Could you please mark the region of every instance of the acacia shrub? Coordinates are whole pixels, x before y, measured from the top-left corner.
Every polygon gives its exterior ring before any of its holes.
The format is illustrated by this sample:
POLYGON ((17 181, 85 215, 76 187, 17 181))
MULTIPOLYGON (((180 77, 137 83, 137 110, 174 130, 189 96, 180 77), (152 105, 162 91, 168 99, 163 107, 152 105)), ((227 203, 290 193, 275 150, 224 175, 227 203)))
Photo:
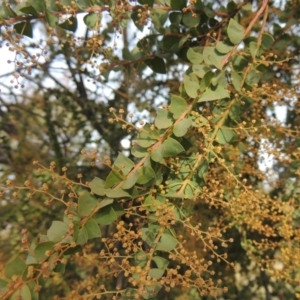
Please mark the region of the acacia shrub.
MULTIPOLYGON (((173 1, 168 6, 165 2, 141 1, 135 6, 128 1, 100 2, 94 7, 84 3, 46 3, 46 10, 41 10, 41 2, 28 2, 22 7, 13 8, 4 3, 2 13, 5 25, 14 24, 14 32, 8 27, 4 37, 14 45, 13 51, 20 51, 21 35, 30 35, 31 19, 45 16, 51 38, 62 30, 69 32, 61 35, 63 47, 70 47, 79 58, 82 54, 82 65, 89 63, 100 71, 98 80, 108 79, 110 72, 123 66, 132 65, 141 72, 148 66, 156 73, 167 73, 167 63, 176 55, 188 66, 178 90, 170 96, 169 103, 157 108, 154 121, 135 123, 135 113, 127 113, 127 108, 110 108, 107 122, 134 136, 130 155, 120 151, 114 161, 108 156, 84 150, 82 154, 93 166, 99 164, 106 166, 109 175, 86 182, 82 173, 68 175, 68 167, 52 162, 47 167, 35 160, 38 172, 52 179, 41 181, 27 179, 23 186, 8 179, 1 195, 7 199, 26 195, 30 203, 37 197, 43 197, 45 207, 62 206, 64 211, 54 217, 47 231, 36 239, 29 238, 27 229, 22 230, 21 253, 6 263, 0 285, 2 299, 34 299, 52 296, 56 299, 156 299, 181 295, 195 299, 224 297, 237 298, 233 277, 239 266, 244 268, 252 262, 256 266, 267 296, 271 293, 271 288, 285 281, 297 287, 299 251, 298 165, 299 151, 297 147, 299 132, 296 125, 297 103, 293 103, 299 87, 297 72, 291 71, 298 66, 294 56, 280 39, 284 33, 274 25, 273 32, 267 29, 277 17, 276 10, 263 1, 256 12, 249 9, 248 3, 237 4, 233 2, 213 12, 213 3, 173 1), (112 49, 105 49, 101 36, 100 16, 106 10, 113 18, 115 28, 121 33, 129 18, 133 19, 140 30, 150 21, 155 33, 145 36, 132 51, 124 50, 123 61, 111 54, 112 49), (85 23, 95 34, 85 42, 85 49, 96 62, 84 59, 82 44, 78 48, 71 33, 77 24, 76 13, 86 11, 85 23), (290 105, 295 116, 289 114, 285 125, 272 116, 272 111, 280 105, 290 105), (263 172, 258 164, 263 154, 274 157, 275 163, 263 172), (102 57, 102 62, 98 64, 96 57, 102 57), (249 35, 254 32, 258 33, 256 37, 249 35), (265 190, 268 184, 271 191, 265 190)), ((290 297, 298 291, 287 286, 281 289, 290 297)), ((38 65, 38 60, 26 61, 26 71, 38 65)), ((289 47, 291 52, 298 48, 289 47)))

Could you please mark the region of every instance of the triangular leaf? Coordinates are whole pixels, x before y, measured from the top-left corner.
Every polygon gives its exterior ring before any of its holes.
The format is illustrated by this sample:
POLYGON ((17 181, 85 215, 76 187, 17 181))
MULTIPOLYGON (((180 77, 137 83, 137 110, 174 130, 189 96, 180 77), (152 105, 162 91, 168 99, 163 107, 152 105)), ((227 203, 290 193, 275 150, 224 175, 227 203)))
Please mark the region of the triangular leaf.
POLYGON ((163 151, 163 157, 166 157, 175 156, 184 151, 185 150, 181 144, 176 140, 170 137, 169 137, 162 143, 163 151))
POLYGON ((159 57, 155 57, 154 59, 149 59, 144 62, 154 71, 154 72, 162 74, 166 74, 166 67, 165 63, 163 59, 159 57))
POLYGON ((235 132, 231 129, 224 126, 218 130, 216 137, 216 140, 221 144, 225 144, 230 142, 235 135, 235 132))
POLYGON ((169 252, 171 251, 177 246, 178 242, 172 235, 164 233, 161 238, 159 242, 156 247, 156 250, 160 250, 165 252, 169 252))
POLYGON ((187 107, 187 103, 185 99, 179 96, 175 95, 171 95, 171 103, 169 109, 172 114, 173 112, 173 117, 174 119, 178 119, 183 113, 187 107))
POLYGON ((196 98, 198 95, 199 86, 199 82, 195 76, 184 74, 184 87, 186 92, 188 96, 192 98, 196 98))
POLYGON ((177 123, 175 124, 173 130, 174 135, 178 137, 181 137, 185 135, 192 124, 192 121, 189 119, 184 119, 177 123))
POLYGON ((25 263, 22 259, 17 256, 8 262, 5 267, 5 274, 6 278, 11 278, 15 275, 17 275, 21 276, 26 268, 26 264, 25 263))
POLYGON ((109 189, 105 188, 105 181, 97 177, 95 177, 89 184, 89 186, 92 192, 97 195, 104 196, 108 190, 109 189))
POLYGON ((92 239, 97 237, 101 237, 101 232, 98 224, 94 219, 90 219, 84 226, 88 235, 88 239, 92 239))
POLYGON ((162 129, 170 127, 172 125, 173 121, 172 115, 168 110, 159 108, 157 111, 157 115, 155 121, 155 126, 160 129, 162 129))
POLYGON ((225 88, 219 86, 219 85, 214 89, 208 88, 201 96, 198 101, 199 102, 209 101, 221 99, 225 98, 229 98, 230 96, 228 92, 225 88))
POLYGON ((48 229, 47 234, 48 239, 56 243, 62 241, 69 230, 68 225, 61 221, 53 221, 51 227, 48 229))
POLYGON ((100 202, 89 193, 90 192, 84 191, 84 193, 79 196, 78 203, 78 213, 82 216, 88 216, 94 209, 99 203, 100 202))

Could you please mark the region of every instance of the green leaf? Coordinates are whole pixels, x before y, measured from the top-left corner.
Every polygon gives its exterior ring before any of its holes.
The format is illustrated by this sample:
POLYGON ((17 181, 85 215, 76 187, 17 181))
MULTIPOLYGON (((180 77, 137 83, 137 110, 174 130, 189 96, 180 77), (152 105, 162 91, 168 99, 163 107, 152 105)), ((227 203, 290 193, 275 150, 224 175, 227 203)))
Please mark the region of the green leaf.
POLYGON ((46 20, 49 25, 49 26, 54 28, 58 22, 58 17, 50 12, 49 10, 46 10, 45 17, 46 15, 46 20))
POLYGON ((233 19, 230 19, 229 24, 227 29, 227 33, 230 40, 235 45, 240 43, 243 39, 245 34, 245 30, 244 29, 238 22, 233 19))
POLYGON ((248 61, 242 57, 240 56, 236 56, 235 58, 234 56, 233 63, 234 69, 239 72, 243 72, 244 70, 248 65, 248 61))
POLYGON ((147 228, 142 228, 141 231, 141 238, 151 247, 155 247, 155 239, 161 227, 158 225, 152 225, 150 228, 150 226, 147 228))
MULTIPOLYGON (((131 154, 137 158, 142 158, 148 155, 150 153, 147 150, 147 148, 138 146, 139 145, 134 145, 131 149, 131 154)), ((154 141, 150 146, 155 143, 155 139, 154 141)))
POLYGON ((184 24, 185 25, 190 28, 198 26, 200 22, 200 18, 199 14, 196 14, 196 16, 191 12, 186 12, 188 13, 184 13, 183 16, 182 21, 184 24))
POLYGON ((231 77, 233 85, 236 90, 237 91, 241 91, 242 85, 242 77, 237 73, 233 71, 232 70, 231 77))
MULTIPOLYGON (((193 71, 198 77, 203 78, 206 73, 208 73, 208 71, 210 71, 210 68, 205 65, 201 64, 193 64, 192 69, 193 71)), ((201 80, 200 87, 202 82, 201 80)), ((213 74, 213 72, 210 72, 211 73, 213 74)))
MULTIPOLYGON (((117 170, 117 168, 113 168, 112 170, 107 177, 105 183, 105 188, 110 188, 115 186, 121 182, 125 179, 125 177, 120 170, 117 170)), ((109 191, 108 189, 106 193, 109 191)))
POLYGON ((97 237, 101 237, 101 232, 98 224, 94 219, 90 219, 84 226, 88 235, 88 239, 92 239, 97 237))
POLYGON ((225 54, 229 52, 233 49, 233 46, 229 44, 224 43, 223 41, 218 41, 220 42, 217 42, 216 46, 216 50, 221 53, 224 53, 225 54))
POLYGON ((79 229, 78 235, 76 240, 76 244, 79 245, 83 245, 87 243, 88 239, 88 234, 86 228, 83 227, 79 229))
POLYGON ((163 149, 163 147, 161 143, 160 145, 159 145, 153 149, 152 150, 150 154, 151 159, 156 162, 160 163, 164 163, 163 154, 164 154, 163 149))
POLYGON ((148 254, 146 252, 139 250, 141 251, 136 252, 134 255, 134 262, 136 266, 140 266, 143 267, 147 264, 148 258, 148 254))
POLYGON ((229 115, 231 119, 237 122, 240 122, 241 120, 242 113, 241 104, 240 102, 236 102, 235 104, 231 106, 231 107, 229 115))
POLYGON ((138 178, 137 183, 140 184, 145 184, 149 182, 151 180, 156 178, 156 175, 153 169, 152 169, 150 164, 146 165, 148 166, 141 166, 143 167, 138 170, 138 178))
POLYGON ((97 177, 96 177, 89 183, 89 187, 93 193, 100 196, 104 196, 108 190, 109 189, 105 188, 105 181, 97 177))
MULTIPOLYGON (((157 142, 160 136, 159 135, 157 131, 158 130, 153 129, 150 124, 146 123, 143 128, 141 132, 139 132, 136 142, 138 145, 144 148, 147 148, 151 146, 157 142)), ((145 155, 141 156, 144 157, 145 155)), ((142 152, 143 154, 145 153, 143 152, 142 152)), ((139 151, 141 151, 140 149, 139 151)), ((147 150, 146 151, 147 153, 147 150)))
POLYGON ((109 198, 117 198, 130 197, 130 196, 127 192, 120 188, 116 189, 113 189, 108 191, 106 194, 109 198))
POLYGON ((46 251, 50 251, 53 250, 55 243, 50 241, 46 242, 44 242, 37 244, 36 248, 34 250, 35 255, 38 261, 44 260, 47 256, 46 255, 46 251))
POLYGON ((195 75, 191 74, 190 75, 184 74, 184 87, 186 92, 188 96, 192 98, 196 98, 198 95, 199 86, 199 82, 195 75))
POLYGON ((219 87, 226 88, 228 84, 226 77, 225 70, 221 71, 223 72, 220 72, 212 78, 211 82, 213 86, 219 85, 219 87))
POLYGON ((113 165, 113 169, 118 168, 115 170, 121 170, 122 174, 126 176, 132 169, 135 165, 130 159, 121 152, 118 155, 118 156, 113 165))
POLYGON ((137 6, 137 9, 134 9, 136 10, 132 12, 131 17, 132 20, 135 26, 141 31, 143 31, 144 27, 144 25, 140 24, 140 20, 141 18, 139 13, 138 12, 138 7, 139 7, 141 6, 137 6))
POLYGON ((154 278, 158 280, 162 277, 165 271, 158 268, 153 268, 149 270, 148 275, 149 276, 152 278, 154 278))
POLYGON ((274 38, 271 34, 267 33, 263 33, 261 42, 261 46, 266 50, 270 50, 273 46, 274 42, 274 38))
POLYGON ((221 99, 225 98, 229 98, 230 96, 227 90, 224 88, 218 85, 217 86, 217 87, 213 89, 214 88, 210 88, 205 91, 200 97, 198 101, 199 102, 209 101, 221 99))
POLYGON ((131 172, 127 177, 122 186, 123 189, 129 189, 134 186, 137 181, 139 174, 138 176, 138 171, 133 171, 135 172, 131 172))
POLYGON ((169 111, 165 109, 159 108, 157 111, 157 115, 155 121, 155 126, 160 129, 168 128, 169 127, 173 124, 173 120, 172 115, 169 111))
POLYGON ((178 137, 181 137, 185 135, 190 127, 192 126, 192 121, 190 119, 186 119, 186 118, 180 121, 180 122, 175 124, 173 130, 173 134, 178 137))
POLYGON ((78 203, 78 213, 82 216, 88 216, 95 208, 99 203, 99 201, 90 194, 90 193, 86 191, 85 190, 83 194, 79 196, 78 203))
POLYGON ((187 52, 187 57, 189 61, 193 64, 201 64, 203 60, 203 56, 202 54, 195 51, 194 48, 189 48, 187 52))
POLYGON ((0 279, 0 296, 7 291, 8 284, 9 282, 1 278, 0 279))
MULTIPOLYGON (((80 10, 83 10, 90 7, 90 3, 89 0, 77 0, 77 5, 80 10)), ((95 3, 94 3, 95 5, 97 4, 95 3)))
POLYGON ((160 32, 164 32, 165 31, 165 27, 164 25, 166 21, 168 18, 168 11, 154 8, 151 10, 152 21, 156 30, 160 32))
POLYGON ((252 86, 260 81, 261 76, 262 75, 254 70, 251 70, 247 75, 246 79, 246 83, 250 86, 252 86))
POLYGON ((168 52, 175 53, 177 53, 182 45, 180 46, 179 44, 181 40, 181 38, 176 36, 170 36, 166 35, 168 36, 164 36, 160 45, 161 45, 162 49, 168 52))
POLYGON ((139 3, 143 5, 145 5, 145 4, 149 6, 150 7, 152 7, 154 3, 154 0, 138 0, 139 3))
POLYGON ((227 127, 223 126, 218 131, 216 136, 216 140, 221 144, 225 144, 230 142, 235 135, 235 132, 231 129, 227 127))
POLYGON ((128 300, 137 299, 135 298, 139 297, 138 290, 136 289, 131 288, 127 288, 121 292, 122 298, 120 299, 124 300, 128 300))
POLYGON ((262 51, 261 47, 258 47, 257 43, 253 41, 249 43, 249 47, 251 55, 253 58, 258 57, 262 54, 262 51))
POLYGON ((149 59, 144 62, 154 71, 154 72, 162 74, 166 74, 166 67, 165 63, 163 59, 159 57, 155 57, 154 59, 149 59))
POLYGON ((47 232, 47 236, 49 240, 55 243, 62 241, 66 235, 68 231, 68 225, 61 221, 53 221, 51 226, 48 230, 47 232))
POLYGON ((215 16, 215 14, 213 10, 207 6, 205 6, 204 9, 204 11, 208 18, 213 19, 215 16))
POLYGON ((161 238, 159 242, 156 247, 156 250, 160 250, 165 252, 169 252, 171 251, 177 246, 178 242, 172 235, 164 233, 161 238))
POLYGON ((20 300, 18 299, 27 300, 32 300, 32 296, 29 288, 28 285, 22 285, 20 289, 16 290, 11 296, 9 299, 12 300, 20 300))
POLYGON ((117 218, 125 213, 125 212, 121 206, 119 204, 115 203, 114 204, 107 206, 100 210, 95 214, 94 218, 97 223, 101 225, 109 225, 113 223, 117 218))
POLYGON ((175 95, 171 95, 171 103, 169 109, 169 110, 173 115, 173 117, 175 120, 179 118, 183 113, 186 109, 187 107, 187 103, 185 99, 179 96, 175 95))
POLYGON ((17 15, 15 11, 11 9, 10 5, 4 2, 2 2, 1 11, 0 10, 1 14, 1 17, 4 19, 8 19, 17 17, 17 15))
POLYGON ((198 176, 201 178, 205 179, 206 175, 207 177, 209 165, 208 161, 204 160, 206 161, 201 162, 201 163, 198 170, 198 176))
POLYGON ((145 197, 144 204, 145 206, 148 211, 153 212, 157 211, 157 207, 158 207, 163 203, 165 202, 165 198, 159 197, 159 195, 153 196, 155 195, 149 194, 145 197))
POLYGON ((215 47, 205 47, 203 51, 203 57, 206 64, 214 66, 220 70, 223 68, 223 64, 222 63, 226 55, 221 53, 217 52, 215 47))
POLYGON ((180 23, 182 19, 182 15, 184 15, 180 12, 174 12, 174 11, 169 14, 169 19, 172 25, 173 24, 174 24, 178 26, 180 23))
POLYGON ((156 264, 157 268, 159 268, 161 270, 166 270, 169 264, 169 261, 166 259, 162 257, 158 256, 154 256, 152 259, 156 264))
POLYGON ((21 22, 16 24, 15 23, 14 28, 18 34, 27 36, 31 38, 32 38, 32 27, 30 22, 21 22))
POLYGON ((185 6, 186 8, 186 0, 171 0, 170 3, 173 10, 182 10, 185 6))
POLYGON ((57 25, 61 28, 65 30, 71 31, 74 32, 76 31, 78 24, 77 18, 73 16, 72 16, 63 22, 57 25))
POLYGON ((145 285, 145 289, 142 295, 143 299, 152 299, 157 295, 159 291, 162 287, 161 285, 157 283, 153 283, 152 285, 146 286, 145 285))
POLYGON ((163 157, 166 157, 175 156, 184 151, 185 150, 181 144, 176 140, 170 137, 169 137, 162 143, 163 151, 163 157))
POLYGON ((36 10, 33 6, 29 5, 30 6, 25 6, 20 9, 20 11, 24 13, 25 14, 27 14, 32 15, 37 17, 38 16, 38 12, 36 10))
POLYGON ((6 277, 10 279, 15 275, 21 276, 27 267, 25 263, 22 259, 17 256, 12 259, 6 264, 4 272, 6 277))
POLYGON ((95 13, 92 13, 85 15, 83 19, 84 21, 84 22, 89 29, 93 29, 97 27, 96 26, 99 21, 99 14, 95 13))

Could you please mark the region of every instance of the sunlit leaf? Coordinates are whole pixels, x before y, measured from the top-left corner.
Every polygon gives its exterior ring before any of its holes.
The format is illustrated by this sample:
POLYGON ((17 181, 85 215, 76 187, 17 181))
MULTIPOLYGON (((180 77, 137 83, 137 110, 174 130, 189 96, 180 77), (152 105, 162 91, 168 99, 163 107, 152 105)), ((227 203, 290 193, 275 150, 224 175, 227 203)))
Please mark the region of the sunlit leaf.
POLYGON ((177 246, 178 242, 172 235, 164 233, 161 238, 159 242, 156 247, 156 250, 159 250, 167 252, 171 251, 177 246))
POLYGON ((85 15, 83 21, 84 19, 84 22, 88 28, 93 29, 94 29, 99 21, 99 14, 94 13, 90 13, 90 14, 85 15))
POLYGON ((85 191, 79 196, 78 201, 78 213, 82 216, 87 216, 92 212, 99 202, 97 199, 92 196, 89 192, 85 191))
POLYGON ((167 128, 172 125, 173 121, 172 115, 168 110, 159 108, 157 111, 157 115, 155 121, 155 126, 160 129, 167 128))
POLYGON ((11 278, 15 275, 17 275, 21 276, 26 268, 26 264, 25 263, 21 258, 17 256, 10 260, 5 266, 5 270, 4 270, 6 278, 11 278))
POLYGON ((69 230, 68 225, 61 221, 53 221, 51 226, 50 227, 47 232, 47 236, 49 240, 56 243, 62 241, 69 230))
POLYGON ((35 249, 34 248, 34 252, 38 261, 40 261, 49 256, 47 254, 46 256, 46 251, 51 251, 56 243, 49 241, 47 242, 38 243, 35 249))
POLYGON ((201 64, 203 60, 203 55, 201 53, 197 52, 192 48, 189 48, 187 52, 187 57, 191 63, 196 64, 201 64))
POLYGON ((187 118, 183 119, 179 122, 174 125, 173 132, 175 136, 180 137, 184 136, 187 132, 190 127, 191 127, 192 123, 193 122, 189 119, 185 119, 187 118))
POLYGON ((215 88, 208 88, 200 97, 198 101, 199 102, 209 101, 221 99, 230 97, 228 91, 224 88, 219 86, 219 85, 215 88))
POLYGON ((116 204, 112 204, 112 205, 107 206, 102 209, 101 209, 95 214, 94 219, 97 223, 103 225, 107 225, 111 224, 120 216, 124 214, 124 210, 123 209, 120 205, 116 204))
POLYGON ((108 190, 109 189, 105 188, 105 181, 97 177, 95 177, 89 184, 89 186, 92 192, 97 195, 104 196, 108 190))
POLYGON ((171 103, 169 109, 172 114, 173 112, 173 117, 174 119, 178 119, 180 117, 187 107, 187 103, 185 99, 179 96, 175 95, 171 95, 171 103))
POLYGON ((199 86, 199 82, 197 78, 195 78, 195 76, 184 74, 184 86, 185 90, 189 97, 194 98, 196 98, 198 94, 199 86))
POLYGON ((238 44, 243 40, 245 33, 243 26, 241 26, 238 22, 233 19, 230 19, 229 24, 227 29, 227 33, 230 40, 233 44, 238 44))
POLYGON ((216 137, 216 140, 221 144, 225 144, 230 142, 235 135, 235 132, 231 129, 224 126, 218 130, 216 137))

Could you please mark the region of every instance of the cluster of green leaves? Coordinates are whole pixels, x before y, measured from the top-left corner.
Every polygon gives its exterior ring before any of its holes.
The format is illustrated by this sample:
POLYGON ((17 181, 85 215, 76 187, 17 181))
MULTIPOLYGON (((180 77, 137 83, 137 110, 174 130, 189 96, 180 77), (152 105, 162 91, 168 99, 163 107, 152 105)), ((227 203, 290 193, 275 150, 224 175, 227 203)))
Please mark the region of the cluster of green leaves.
MULTIPOLYGON (((157 109, 154 121, 139 128, 124 118, 123 111, 111 109, 110 124, 116 124, 136 132, 129 155, 120 152, 113 162, 99 159, 109 169, 108 176, 96 177, 85 185, 55 173, 52 166, 47 171, 59 183, 56 187, 64 186, 61 194, 49 193, 46 185, 36 190, 30 183, 21 188, 8 181, 8 187, 31 191, 30 198, 39 192, 51 198, 47 205, 57 201, 66 207, 64 213, 52 220, 49 229, 34 242, 28 242, 26 230, 22 241, 24 253, 13 258, 6 264, 0 282, 0 294, 3 299, 39 299, 42 290, 53 274, 67 274, 69 261, 80 264, 78 257, 84 261, 95 246, 94 262, 84 262, 95 267, 104 278, 109 274, 126 277, 128 282, 109 291, 107 287, 99 290, 100 280, 93 286, 87 281, 84 291, 79 289, 69 297, 103 297, 109 292, 124 299, 154 299, 176 287, 196 287, 197 297, 217 297, 222 291, 220 283, 214 276, 216 264, 223 262, 230 266, 226 249, 234 236, 239 244, 250 257, 260 258, 259 267, 271 268, 276 256, 261 258, 265 252, 284 249, 282 259, 287 264, 291 259, 284 245, 291 240, 269 241, 270 236, 281 239, 286 232, 297 234, 296 227, 286 225, 297 221, 298 211, 288 207, 294 200, 287 196, 285 205, 256 191, 252 192, 252 184, 258 189, 264 177, 258 176, 256 143, 268 138, 270 126, 274 133, 274 141, 279 139, 281 131, 298 136, 298 131, 293 132, 264 123, 260 119, 267 119, 268 113, 262 104, 267 81, 275 77, 276 69, 289 61, 289 57, 279 57, 284 47, 265 29, 268 13, 266 0, 262 4, 262 8, 252 14, 253 20, 244 27, 239 19, 252 13, 250 5, 231 2, 216 12, 212 3, 180 0, 139 0, 137 5, 132 6, 129 1, 95 0, 91 1, 37 1, 29 0, 12 7, 3 1, 0 12, 0 22, 6 26, 12 24, 17 34, 33 38, 32 21, 44 17, 50 32, 57 31, 75 32, 78 26, 77 13, 86 12, 84 22, 89 30, 97 31, 101 26, 103 12, 108 12, 112 17, 116 30, 125 29, 131 19, 142 32, 150 21, 154 31, 138 41, 131 50, 124 48, 122 52, 124 61, 111 55, 102 49, 88 49, 90 56, 97 58, 97 53, 101 52, 107 62, 100 64, 101 77, 109 78, 110 71, 130 64, 141 73, 148 65, 155 73, 168 74, 168 62, 175 56, 188 66, 183 75, 179 91, 171 94, 169 104, 157 109), (249 36, 262 12, 264 16, 262 27, 257 30, 257 37, 249 36), (287 217, 282 214, 281 208, 293 211, 287 217), (197 219, 198 209, 202 220, 207 220, 201 225, 197 219), (113 228, 113 234, 103 234, 108 227, 113 228), (252 209, 265 209, 256 215, 252 209), (195 240, 198 246, 188 246, 195 240), (212 218, 205 215, 212 212, 212 218)), ((290 279, 287 274, 271 274, 290 279)), ((298 235, 291 249, 296 249, 298 235)), ((297 276, 299 270, 293 270, 293 276, 297 276)), ((282 95, 274 93, 276 99, 282 95)), ((89 155, 96 161, 96 155, 89 155)))

